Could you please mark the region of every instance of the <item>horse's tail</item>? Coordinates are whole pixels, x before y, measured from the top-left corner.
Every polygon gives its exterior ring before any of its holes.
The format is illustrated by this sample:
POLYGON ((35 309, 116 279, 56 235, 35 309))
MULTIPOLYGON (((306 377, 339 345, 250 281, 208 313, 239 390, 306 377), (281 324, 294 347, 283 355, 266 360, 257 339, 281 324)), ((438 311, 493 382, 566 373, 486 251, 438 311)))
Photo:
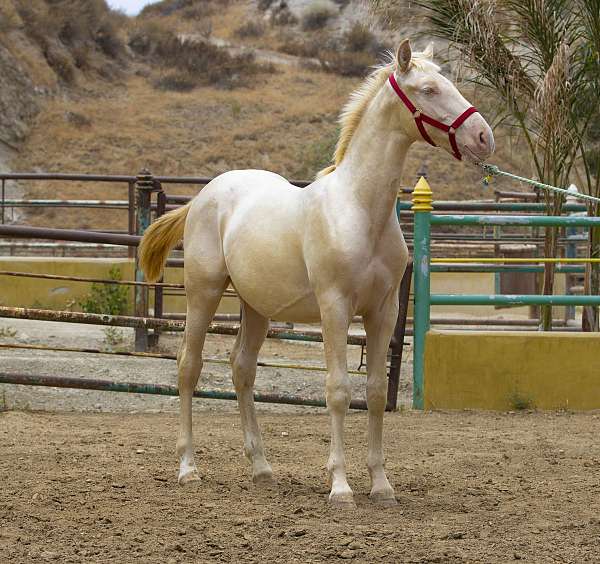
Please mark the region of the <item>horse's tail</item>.
POLYGON ((151 225, 145 232, 142 238, 139 248, 139 255, 140 265, 144 272, 147 280, 152 283, 158 280, 165 264, 169 251, 182 239, 184 231, 185 223, 191 204, 191 202, 162 216, 151 225))
POLYGON ((317 179, 318 179, 329 174, 335 170, 336 169, 336 165, 332 165, 323 169, 317 173, 316 178, 317 179))

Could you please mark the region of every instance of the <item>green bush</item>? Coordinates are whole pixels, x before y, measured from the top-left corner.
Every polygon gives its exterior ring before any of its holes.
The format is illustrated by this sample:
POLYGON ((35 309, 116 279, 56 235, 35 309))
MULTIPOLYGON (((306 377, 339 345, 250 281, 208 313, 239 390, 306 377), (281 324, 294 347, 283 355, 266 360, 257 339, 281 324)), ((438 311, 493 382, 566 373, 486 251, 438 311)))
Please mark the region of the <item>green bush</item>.
MULTIPOLYGON (((99 284, 93 283, 89 294, 79 304, 84 312, 89 313, 116 315, 122 315, 127 313, 129 300, 128 297, 129 290, 127 286, 112 284, 99 284)), ((114 280, 121 280, 121 271, 114 265, 109 272, 109 279, 114 280)))

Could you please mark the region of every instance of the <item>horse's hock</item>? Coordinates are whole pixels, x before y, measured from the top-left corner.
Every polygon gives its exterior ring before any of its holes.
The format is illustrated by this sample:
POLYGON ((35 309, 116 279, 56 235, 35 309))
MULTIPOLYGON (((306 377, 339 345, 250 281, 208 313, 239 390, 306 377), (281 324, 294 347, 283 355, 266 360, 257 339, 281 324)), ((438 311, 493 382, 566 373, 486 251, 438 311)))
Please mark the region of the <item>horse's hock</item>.
POLYGON ((426 337, 425 351, 424 402, 426 409, 480 409, 505 411, 527 409, 564 410, 581 410, 600 409, 600 363, 598 359, 598 335, 591 333, 540 332, 508 332, 430 331, 426 337))

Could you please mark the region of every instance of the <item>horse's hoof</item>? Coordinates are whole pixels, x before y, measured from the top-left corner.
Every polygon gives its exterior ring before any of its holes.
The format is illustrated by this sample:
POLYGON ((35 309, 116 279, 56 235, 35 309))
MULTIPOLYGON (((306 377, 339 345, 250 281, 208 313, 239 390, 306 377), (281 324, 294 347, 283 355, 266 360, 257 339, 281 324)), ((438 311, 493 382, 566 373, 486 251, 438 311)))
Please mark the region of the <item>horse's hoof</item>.
POLYGON ((193 482, 197 482, 201 480, 198 470, 194 469, 179 475, 178 480, 179 485, 183 486, 193 482))
POLYGON ((272 470, 264 470, 257 472, 253 473, 252 480, 255 485, 266 485, 273 484, 274 482, 272 470))
POLYGON ((392 507, 397 505, 397 501, 393 493, 391 494, 384 492, 378 492, 372 493, 369 496, 370 501, 375 504, 385 507, 392 507))
POLYGON ((347 510, 356 509, 356 504, 352 494, 342 494, 340 495, 330 495, 328 500, 330 506, 336 509, 347 510))

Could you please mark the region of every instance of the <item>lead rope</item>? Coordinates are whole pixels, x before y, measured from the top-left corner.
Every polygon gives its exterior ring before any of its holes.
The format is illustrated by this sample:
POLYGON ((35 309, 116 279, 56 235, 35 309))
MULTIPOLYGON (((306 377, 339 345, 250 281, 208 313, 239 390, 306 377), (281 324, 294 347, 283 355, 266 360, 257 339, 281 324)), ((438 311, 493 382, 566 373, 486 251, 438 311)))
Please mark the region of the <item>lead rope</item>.
POLYGON ((483 180, 484 185, 488 186, 494 176, 503 176, 529 184, 533 186, 567 195, 577 199, 590 201, 600 203, 600 198, 589 195, 576 192, 543 183, 516 175, 500 170, 497 166, 483 163, 479 163, 486 174, 483 180))

